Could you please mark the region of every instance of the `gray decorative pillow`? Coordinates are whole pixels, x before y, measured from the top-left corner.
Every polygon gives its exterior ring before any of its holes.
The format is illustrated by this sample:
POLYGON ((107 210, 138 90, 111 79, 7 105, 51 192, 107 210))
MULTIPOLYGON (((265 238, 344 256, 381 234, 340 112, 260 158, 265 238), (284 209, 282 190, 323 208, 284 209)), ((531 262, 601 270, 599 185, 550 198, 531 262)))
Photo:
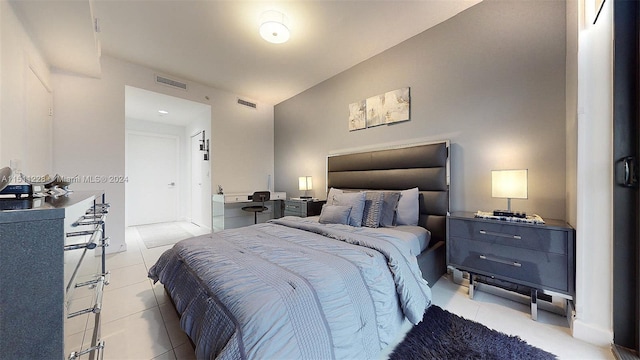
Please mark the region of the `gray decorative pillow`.
POLYGON ((398 203, 397 216, 397 225, 417 225, 419 220, 419 192, 417 187, 407 190, 401 191, 401 195, 400 199, 398 203))
POLYGON ((351 211, 351 207, 347 206, 331 205, 323 205, 319 219, 319 223, 326 224, 342 224, 347 225, 349 221, 349 216, 351 211))
POLYGON ((330 188, 329 192, 328 192, 326 204, 328 205, 332 205, 334 204, 334 200, 336 196, 343 193, 343 190, 338 189, 334 188, 330 188))
POLYGON ((381 227, 392 227, 396 226, 396 216, 397 208, 400 197, 400 192, 383 192, 382 205, 381 209, 380 224, 381 227))
POLYGON ((382 212, 383 192, 365 192, 365 203, 363 213, 363 217, 362 226, 374 228, 379 228, 381 216, 382 212))
POLYGON ((361 227, 362 223, 365 201, 365 192, 345 193, 347 192, 333 196, 333 205, 350 206, 351 210, 349 217, 349 225, 356 227, 361 227))

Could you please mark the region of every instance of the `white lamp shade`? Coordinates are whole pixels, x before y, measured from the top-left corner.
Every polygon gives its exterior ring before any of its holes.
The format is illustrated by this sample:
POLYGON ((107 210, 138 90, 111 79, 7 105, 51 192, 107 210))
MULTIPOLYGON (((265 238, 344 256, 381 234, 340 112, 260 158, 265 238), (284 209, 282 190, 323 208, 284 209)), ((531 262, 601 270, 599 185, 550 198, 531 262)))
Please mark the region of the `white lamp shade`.
POLYGON ((505 198, 528 199, 528 185, 527 180, 528 170, 492 170, 492 197, 499 198, 505 198))
POLYGON ((302 176, 304 177, 299 177, 299 190, 304 190, 304 191, 308 190, 312 190, 312 177, 310 176, 302 176))
POLYGON ((290 37, 290 33, 287 24, 288 20, 285 15, 275 10, 271 10, 262 14, 260 24, 260 34, 262 38, 269 42, 278 44, 288 41, 290 37))

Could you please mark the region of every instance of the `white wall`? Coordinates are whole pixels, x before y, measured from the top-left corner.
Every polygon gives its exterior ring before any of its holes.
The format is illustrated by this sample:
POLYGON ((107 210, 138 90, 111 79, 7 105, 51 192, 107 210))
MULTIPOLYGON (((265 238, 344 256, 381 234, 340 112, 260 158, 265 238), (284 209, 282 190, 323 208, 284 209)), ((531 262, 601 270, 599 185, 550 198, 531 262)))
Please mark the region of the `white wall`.
POLYGON ((10 4, 4 0, 0 0, 0 75, 0 101, 0 167, 9 166, 11 160, 19 160, 21 167, 35 173, 29 173, 25 175, 43 175, 47 173, 51 173, 53 169, 40 159, 50 157, 50 152, 39 149, 36 153, 32 150, 39 148, 35 144, 50 143, 51 131, 39 131, 37 136, 27 130, 27 104, 32 95, 28 83, 29 72, 33 71, 47 89, 51 91, 51 82, 49 68, 33 41, 28 35, 10 4))
MULTIPOLYGON (((125 135, 124 94, 126 85, 211 105, 211 145, 212 187, 222 184, 226 192, 251 192, 265 187, 267 177, 273 173, 273 107, 259 103, 256 111, 236 104, 237 95, 188 81, 189 91, 178 90, 155 83, 155 70, 106 56, 102 56, 102 77, 97 79, 55 72, 51 75, 54 88, 54 106, 56 110, 54 124, 54 169, 64 175, 123 175, 125 170, 125 135)), ((101 187, 106 190, 108 199, 112 204, 109 227, 112 244, 110 251, 120 251, 126 248, 124 240, 125 215, 124 202, 124 184, 105 183, 101 184, 76 184, 76 189, 101 187)))
MULTIPOLYGON (((5 33, 3 24, 7 22, 4 18, 4 14, 6 13, 5 7, 8 6, 5 0, 0 0, 0 108, 4 108, 3 95, 3 87, 4 87, 2 79, 3 79, 3 34, 5 33)), ((0 110, 0 141, 1 143, 3 133, 2 129, 3 117, 3 112, 4 111, 0 110)), ((0 165, 3 165, 2 147, 0 145, 0 165)))
POLYGON ((595 14, 595 2, 591 0, 579 0, 578 5, 578 54, 577 147, 577 212, 576 281, 577 285, 576 304, 576 318, 574 322, 573 333, 575 337, 591 342, 607 346, 613 341, 612 324, 612 301, 613 267, 612 260, 613 236, 612 207, 613 171, 613 143, 612 139, 613 107, 613 1, 606 1, 596 25, 592 24, 595 14))

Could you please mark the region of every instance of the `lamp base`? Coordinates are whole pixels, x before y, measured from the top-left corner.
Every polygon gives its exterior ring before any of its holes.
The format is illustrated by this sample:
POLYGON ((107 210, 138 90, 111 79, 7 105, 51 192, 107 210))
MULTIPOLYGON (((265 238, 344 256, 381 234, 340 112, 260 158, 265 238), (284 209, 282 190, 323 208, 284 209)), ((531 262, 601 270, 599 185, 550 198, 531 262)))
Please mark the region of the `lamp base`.
POLYGON ((312 197, 310 196, 300 196, 300 199, 312 199, 312 197))
POLYGON ((494 210, 493 213, 494 216, 515 217, 520 218, 526 218, 526 213, 515 212, 508 210, 494 210))

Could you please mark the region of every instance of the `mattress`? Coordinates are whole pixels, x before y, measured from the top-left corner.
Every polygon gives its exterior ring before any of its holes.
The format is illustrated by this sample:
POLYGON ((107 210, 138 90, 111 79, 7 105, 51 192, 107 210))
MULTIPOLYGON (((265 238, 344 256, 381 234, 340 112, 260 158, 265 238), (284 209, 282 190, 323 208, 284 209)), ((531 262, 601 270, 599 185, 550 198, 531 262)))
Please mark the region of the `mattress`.
POLYGON ((226 359, 249 358, 261 359, 266 358, 290 359, 373 358, 394 339, 406 318, 414 324, 421 321, 424 312, 431 303, 431 292, 421 274, 410 246, 406 241, 393 237, 386 231, 364 230, 343 225, 325 225, 301 218, 288 217, 264 223, 183 240, 163 254, 149 272, 149 277, 164 284, 181 317, 181 327, 194 342, 197 357, 226 359))

